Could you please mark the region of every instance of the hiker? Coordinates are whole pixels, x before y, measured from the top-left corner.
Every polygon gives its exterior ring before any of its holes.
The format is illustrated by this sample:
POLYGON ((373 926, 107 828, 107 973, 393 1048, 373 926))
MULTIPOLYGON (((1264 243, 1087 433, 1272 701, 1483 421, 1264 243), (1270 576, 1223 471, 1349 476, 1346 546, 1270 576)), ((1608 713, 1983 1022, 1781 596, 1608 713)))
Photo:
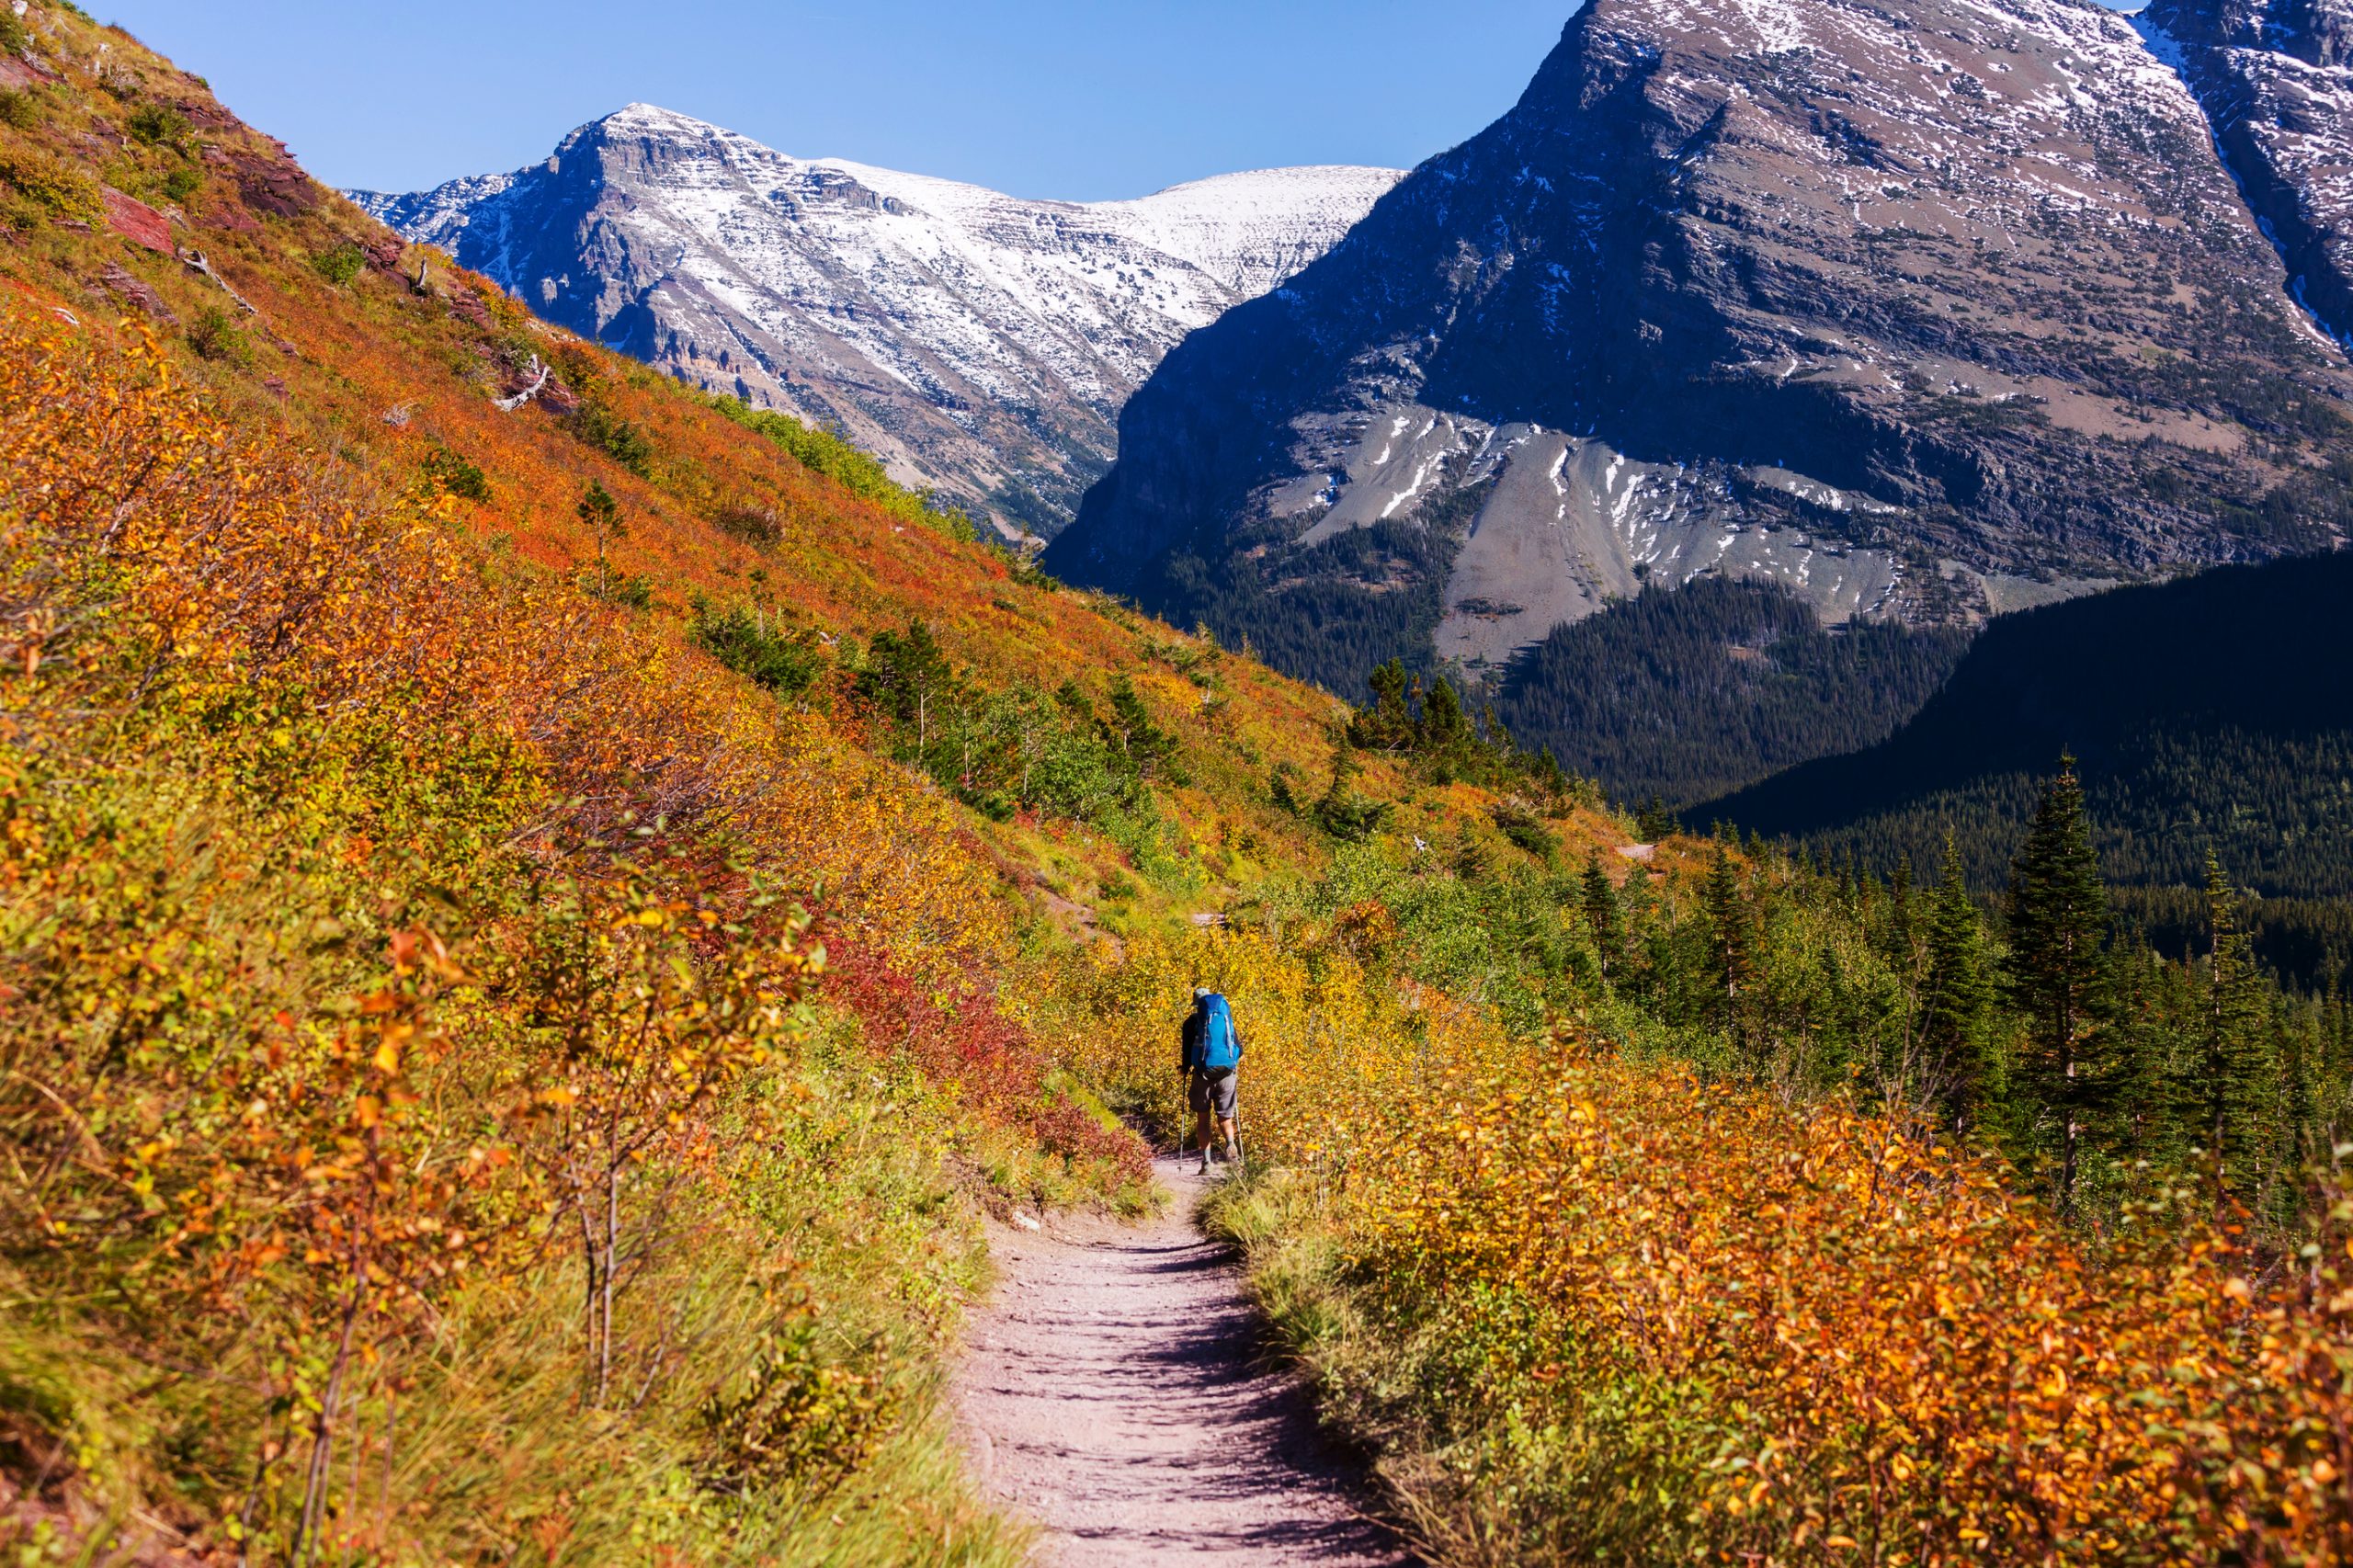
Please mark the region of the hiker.
POLYGON ((1201 1173, 1207 1175, 1212 1160, 1212 1122, 1223 1159, 1232 1162, 1239 1158, 1236 1127, 1237 1078, 1244 1050, 1226 997, 1204 988, 1195 988, 1193 1008, 1182 1027, 1180 1069, 1187 1080, 1188 1102, 1196 1118, 1194 1134, 1201 1153, 1201 1173))

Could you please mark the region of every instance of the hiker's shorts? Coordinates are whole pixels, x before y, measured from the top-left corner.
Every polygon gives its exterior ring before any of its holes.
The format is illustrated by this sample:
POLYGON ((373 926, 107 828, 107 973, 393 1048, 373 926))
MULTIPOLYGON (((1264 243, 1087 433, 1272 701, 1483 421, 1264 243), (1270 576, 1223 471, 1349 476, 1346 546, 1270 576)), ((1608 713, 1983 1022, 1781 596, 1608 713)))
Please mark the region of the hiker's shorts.
POLYGON ((1210 1113, 1222 1119, 1233 1119, 1236 1114, 1238 1074, 1231 1069, 1213 1071, 1197 1068, 1190 1074, 1188 1094, 1189 1104, 1196 1114, 1210 1113))

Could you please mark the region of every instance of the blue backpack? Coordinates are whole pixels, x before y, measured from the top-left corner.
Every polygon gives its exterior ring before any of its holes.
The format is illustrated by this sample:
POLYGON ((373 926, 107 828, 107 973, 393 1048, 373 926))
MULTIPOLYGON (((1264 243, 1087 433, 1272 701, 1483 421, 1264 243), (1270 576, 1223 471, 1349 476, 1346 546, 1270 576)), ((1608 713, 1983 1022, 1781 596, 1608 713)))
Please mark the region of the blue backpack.
POLYGON ((1239 1066, 1242 1051, 1227 999, 1221 994, 1211 994, 1201 1001, 1203 1016, 1199 1040, 1198 1065, 1210 1072, 1230 1071, 1239 1066))

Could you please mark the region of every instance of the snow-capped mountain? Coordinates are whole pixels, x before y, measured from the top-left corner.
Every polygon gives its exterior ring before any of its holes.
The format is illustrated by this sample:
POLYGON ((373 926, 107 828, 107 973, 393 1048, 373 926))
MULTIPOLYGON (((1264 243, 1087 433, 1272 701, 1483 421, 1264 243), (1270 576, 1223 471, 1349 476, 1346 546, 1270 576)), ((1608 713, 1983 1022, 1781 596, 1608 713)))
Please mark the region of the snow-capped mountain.
POLYGON ((981 187, 838 161, 796 159, 723 129, 651 106, 635 105, 571 133, 543 165, 404 196, 352 191, 353 199, 415 241, 440 244, 553 321, 636 356, 682 379, 834 426, 888 462, 895 475, 1045 534, 1057 529, 1113 455, 1117 411, 1176 342, 1235 304, 1269 290, 1327 250, 1403 176, 1395 171, 1345 167, 1290 168, 1217 176, 1132 200, 1085 204, 1020 199, 981 187))
POLYGON ((2325 466, 2347 433, 2345 359, 2292 301, 2279 256, 2221 160, 2197 97, 2121 16, 2080 0, 1589 0, 1513 111, 1471 142, 1416 168, 1342 244, 1289 284, 1187 339, 1126 405, 1118 462, 1047 556, 1060 575, 1128 592, 1181 625, 1197 618, 1352 696, 1370 663, 1395 654, 1500 673, 1518 654, 1619 601, 1713 574, 1780 585, 1828 621, 1969 619, 2139 574, 2343 543, 2353 494, 2325 466))

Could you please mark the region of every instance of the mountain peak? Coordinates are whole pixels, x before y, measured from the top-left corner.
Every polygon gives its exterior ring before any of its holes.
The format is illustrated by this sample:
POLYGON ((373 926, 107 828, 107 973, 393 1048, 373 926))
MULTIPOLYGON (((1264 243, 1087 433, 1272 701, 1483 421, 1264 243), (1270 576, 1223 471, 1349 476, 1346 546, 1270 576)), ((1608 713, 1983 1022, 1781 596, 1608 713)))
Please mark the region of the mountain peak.
POLYGON ((1026 201, 984 187, 834 160, 795 159, 727 130, 656 105, 633 103, 571 133, 544 165, 408 196, 351 195, 411 239, 441 244, 557 323, 650 361, 680 379, 837 428, 886 460, 893 476, 997 517, 1006 527, 1055 532, 1111 456, 1117 409, 1170 347, 1233 305, 1278 286, 1335 244, 1400 176, 1396 171, 1343 168, 1268 170, 1212 177, 1128 202, 1026 201))
POLYGON ((633 102, 591 123, 600 126, 634 131, 681 131, 696 133, 731 134, 716 125, 664 107, 643 102, 633 102))
POLYGON ((2198 103, 2123 17, 2084 1, 1591 0, 1505 118, 1407 176, 1348 240, 1272 297, 1239 308, 1172 354, 1123 412, 1119 462, 1048 557, 1058 575, 1128 593, 1178 625, 1199 619, 1342 693, 1392 654, 1494 675, 1555 633, 1629 598, 1713 574, 1777 584, 1824 620, 1961 621, 2171 567, 2330 546, 2337 500, 2304 500, 2353 379, 2290 300, 2278 258, 2216 154, 2198 103))

